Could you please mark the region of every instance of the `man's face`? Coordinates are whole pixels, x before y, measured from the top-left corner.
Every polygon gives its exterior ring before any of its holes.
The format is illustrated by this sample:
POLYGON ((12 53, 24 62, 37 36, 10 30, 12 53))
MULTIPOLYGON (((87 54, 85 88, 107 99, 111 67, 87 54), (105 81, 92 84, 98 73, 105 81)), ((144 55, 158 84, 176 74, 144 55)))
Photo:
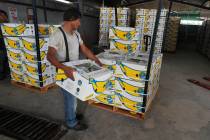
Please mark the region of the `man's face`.
POLYGON ((73 30, 77 30, 80 26, 80 19, 76 19, 78 20, 70 21, 69 23, 69 27, 70 25, 73 30))
POLYGON ((3 13, 0 12, 0 23, 8 22, 7 21, 7 16, 3 13))

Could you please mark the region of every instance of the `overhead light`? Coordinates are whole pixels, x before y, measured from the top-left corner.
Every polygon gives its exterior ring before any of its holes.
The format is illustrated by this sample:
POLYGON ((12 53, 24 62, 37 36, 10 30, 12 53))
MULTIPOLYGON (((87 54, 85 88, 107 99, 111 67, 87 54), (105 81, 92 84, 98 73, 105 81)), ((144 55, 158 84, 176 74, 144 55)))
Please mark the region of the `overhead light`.
POLYGON ((72 2, 65 0, 56 0, 54 1, 61 2, 67 4, 71 4, 72 2))
POLYGON ((201 26, 203 24, 203 20, 181 20, 180 24, 185 25, 197 25, 201 26))

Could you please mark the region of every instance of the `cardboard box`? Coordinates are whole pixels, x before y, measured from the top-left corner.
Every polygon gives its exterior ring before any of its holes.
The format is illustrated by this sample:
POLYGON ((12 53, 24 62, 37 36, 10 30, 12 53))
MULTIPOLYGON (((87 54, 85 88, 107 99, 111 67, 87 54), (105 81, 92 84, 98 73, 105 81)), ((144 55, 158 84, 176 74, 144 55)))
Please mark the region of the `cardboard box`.
POLYGON ((115 106, 115 92, 111 91, 107 91, 105 92, 100 94, 96 96, 96 97, 91 100, 93 100, 98 103, 101 103, 113 106, 115 106))
POLYGON ((9 57, 8 60, 10 69, 21 72, 23 71, 22 64, 22 62, 20 61, 16 61, 12 59, 9 57))
POLYGON ((125 53, 136 53, 139 49, 140 46, 139 41, 131 41, 115 40, 110 40, 110 49, 113 50, 111 49, 115 50, 119 50, 125 53))
POLYGON ((6 48, 19 49, 21 49, 22 48, 21 37, 4 37, 4 41, 6 48))
MULTIPOLYGON (((23 57, 23 61, 25 61, 29 63, 36 63, 38 60, 37 56, 37 52, 28 51, 26 48, 23 48, 22 51, 23 55, 22 53, 23 57)), ((41 51, 40 53, 41 61, 48 62, 47 59, 47 51, 41 51)))
MULTIPOLYGON (((20 45, 24 47, 24 51, 25 50, 33 52, 37 52, 36 43, 35 38, 33 37, 22 37, 22 45, 20 45)), ((48 50, 49 42, 49 38, 41 38, 39 39, 39 43, 40 47, 39 45, 39 50, 43 51, 47 51, 48 50)))
POLYGON ((22 60, 21 50, 17 49, 14 49, 7 47, 7 55, 10 60, 19 61, 21 62, 22 60))
POLYGON ((103 93, 110 88, 110 79, 112 78, 113 72, 110 71, 106 69, 100 67, 93 62, 89 60, 77 60, 79 61, 75 61, 64 63, 64 65, 70 66, 77 70, 74 73, 74 77, 75 81, 74 81, 69 78, 67 78, 62 70, 58 70, 58 72, 56 78, 57 82, 55 83, 67 91, 71 94, 83 101, 84 101, 95 98, 98 95, 102 93, 103 93))
POLYGON ((10 69, 10 73, 12 80, 19 82, 22 82, 20 83, 24 82, 23 75, 23 73, 19 71, 13 70, 15 69, 10 69))
POLYGON ((111 29, 110 27, 109 34, 109 38, 115 40, 121 40, 128 41, 139 40, 140 38, 140 36, 138 32, 135 28, 125 27, 112 27, 111 29))

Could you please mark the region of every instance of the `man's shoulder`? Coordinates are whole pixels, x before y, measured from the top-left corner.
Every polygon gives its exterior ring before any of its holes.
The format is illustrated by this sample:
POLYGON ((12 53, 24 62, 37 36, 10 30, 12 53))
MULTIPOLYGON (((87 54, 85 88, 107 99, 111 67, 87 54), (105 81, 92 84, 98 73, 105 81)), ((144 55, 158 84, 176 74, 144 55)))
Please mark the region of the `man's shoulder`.
POLYGON ((49 36, 54 37, 58 37, 62 35, 62 34, 59 28, 58 28, 49 36))

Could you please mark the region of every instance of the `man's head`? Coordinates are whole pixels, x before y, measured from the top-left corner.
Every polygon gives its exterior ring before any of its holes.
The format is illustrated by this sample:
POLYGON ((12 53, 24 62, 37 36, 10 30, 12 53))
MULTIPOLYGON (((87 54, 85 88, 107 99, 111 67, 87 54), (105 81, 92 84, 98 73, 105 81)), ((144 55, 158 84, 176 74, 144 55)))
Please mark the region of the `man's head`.
POLYGON ((8 17, 6 12, 2 10, 0 10, 0 23, 8 22, 8 17))
POLYGON ((63 17, 64 23, 67 27, 68 26, 73 30, 77 30, 80 26, 80 22, 81 14, 79 10, 75 8, 71 7, 73 8, 70 8, 66 11, 65 12, 63 17))

